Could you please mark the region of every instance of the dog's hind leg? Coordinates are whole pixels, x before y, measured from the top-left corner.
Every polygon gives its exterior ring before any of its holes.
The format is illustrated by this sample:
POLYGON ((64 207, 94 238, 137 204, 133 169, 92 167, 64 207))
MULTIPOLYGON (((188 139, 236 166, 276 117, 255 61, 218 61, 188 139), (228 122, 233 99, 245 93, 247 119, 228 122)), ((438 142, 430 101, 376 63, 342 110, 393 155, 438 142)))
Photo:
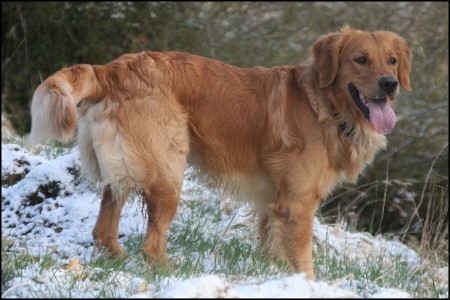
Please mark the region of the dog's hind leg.
POLYGON ((143 194, 147 209, 148 218, 147 231, 142 248, 145 258, 149 264, 165 264, 167 261, 167 253, 166 249, 167 241, 167 232, 178 207, 181 184, 175 187, 172 182, 158 181, 147 190, 143 194))
POLYGON ((122 256, 124 252, 118 241, 118 231, 121 212, 128 195, 128 192, 124 192, 117 201, 114 198, 113 194, 109 186, 105 186, 103 193, 99 215, 93 231, 93 237, 97 245, 109 252, 114 257, 122 256))

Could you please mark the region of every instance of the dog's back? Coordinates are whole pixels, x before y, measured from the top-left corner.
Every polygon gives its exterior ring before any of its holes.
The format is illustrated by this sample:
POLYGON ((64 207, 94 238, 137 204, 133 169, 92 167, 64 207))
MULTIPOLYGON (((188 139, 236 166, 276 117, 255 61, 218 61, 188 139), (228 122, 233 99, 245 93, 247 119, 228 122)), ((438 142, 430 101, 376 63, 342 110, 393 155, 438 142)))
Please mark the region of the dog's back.
POLYGON ((124 188, 141 189, 155 181, 158 176, 165 176, 178 183, 188 152, 190 162, 216 179, 255 174, 259 175, 262 171, 261 158, 263 149, 281 147, 283 142, 289 143, 289 137, 282 119, 286 110, 285 93, 287 73, 291 71, 286 68, 271 69, 261 68, 242 69, 210 59, 179 52, 144 52, 137 54, 126 54, 104 66, 79 65, 61 70, 46 80, 37 88, 32 101, 32 129, 29 140, 36 141, 52 138, 67 141, 73 136, 78 122, 78 134, 84 174, 91 179, 114 187, 115 193, 124 188), (75 111, 79 103, 79 116, 75 111), (179 159, 179 167, 174 166, 179 159))

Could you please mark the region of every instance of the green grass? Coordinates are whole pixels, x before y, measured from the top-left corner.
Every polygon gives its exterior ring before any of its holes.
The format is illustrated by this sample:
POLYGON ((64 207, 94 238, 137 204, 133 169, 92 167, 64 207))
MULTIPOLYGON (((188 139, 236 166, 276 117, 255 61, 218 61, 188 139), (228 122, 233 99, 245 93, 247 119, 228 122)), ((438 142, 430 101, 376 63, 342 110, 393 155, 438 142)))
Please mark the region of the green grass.
POLYGON ((345 279, 350 282, 356 283, 357 291, 360 295, 371 292, 374 286, 389 288, 395 288, 405 290, 411 292, 407 285, 409 280, 410 272, 407 265, 401 257, 389 258, 389 265, 384 261, 386 257, 382 256, 374 258, 349 258, 348 256, 338 257, 329 255, 326 251, 315 253, 315 263, 318 270, 317 275, 318 279, 326 281, 338 281, 345 279))
POLYGON ((250 235, 242 237, 235 237, 225 240, 219 235, 219 230, 217 224, 211 222, 211 216, 207 213, 209 208, 203 209, 199 206, 194 210, 182 213, 181 219, 173 225, 169 237, 169 242, 170 246, 168 250, 169 256, 176 257, 177 259, 174 269, 178 270, 179 274, 172 274, 185 278, 206 273, 225 274, 233 278, 242 278, 254 276, 269 276, 280 275, 279 271, 273 269, 273 263, 269 261, 259 248, 255 246, 250 235), (204 232, 207 227, 209 232, 204 232))

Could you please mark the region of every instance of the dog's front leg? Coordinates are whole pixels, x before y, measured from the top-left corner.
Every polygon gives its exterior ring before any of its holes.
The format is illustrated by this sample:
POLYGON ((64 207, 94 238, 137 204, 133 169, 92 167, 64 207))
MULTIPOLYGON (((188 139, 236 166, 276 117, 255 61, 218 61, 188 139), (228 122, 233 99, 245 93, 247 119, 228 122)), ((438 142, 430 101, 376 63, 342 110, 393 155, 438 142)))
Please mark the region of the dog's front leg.
POLYGON ((279 229, 281 234, 278 240, 279 253, 281 253, 281 257, 290 262, 295 272, 305 272, 308 279, 314 279, 314 273, 312 249, 313 221, 317 201, 299 201, 290 197, 281 196, 277 202, 275 212, 279 229))
POLYGON ((273 202, 269 203, 265 215, 268 220, 260 224, 260 228, 263 227, 262 236, 266 238, 264 242, 265 248, 276 257, 288 261, 296 272, 304 272, 310 280, 314 278, 312 247, 313 227, 314 216, 320 200, 324 193, 324 185, 327 174, 322 171, 327 169, 327 159, 318 160, 313 158, 325 150, 320 147, 310 147, 300 152, 301 156, 291 155, 284 155, 274 156, 271 162, 271 174, 277 189, 277 199, 273 202))

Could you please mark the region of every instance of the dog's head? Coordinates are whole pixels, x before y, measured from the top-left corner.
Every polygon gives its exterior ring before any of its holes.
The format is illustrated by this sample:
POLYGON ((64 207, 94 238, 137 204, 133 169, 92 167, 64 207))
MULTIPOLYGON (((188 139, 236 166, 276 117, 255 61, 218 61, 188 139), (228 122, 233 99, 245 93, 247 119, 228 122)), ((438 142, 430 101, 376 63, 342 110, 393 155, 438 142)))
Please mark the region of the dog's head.
POLYGON ((349 118, 352 123, 370 122, 373 129, 382 134, 390 133, 396 123, 396 116, 392 109, 391 104, 397 97, 399 93, 399 85, 409 91, 411 90, 409 78, 412 55, 410 49, 402 38, 395 33, 384 31, 367 32, 353 29, 345 25, 340 32, 328 34, 318 39, 312 46, 313 62, 319 77, 319 88, 331 88, 334 96, 332 97, 334 110, 340 114, 345 114, 347 119, 349 118))

